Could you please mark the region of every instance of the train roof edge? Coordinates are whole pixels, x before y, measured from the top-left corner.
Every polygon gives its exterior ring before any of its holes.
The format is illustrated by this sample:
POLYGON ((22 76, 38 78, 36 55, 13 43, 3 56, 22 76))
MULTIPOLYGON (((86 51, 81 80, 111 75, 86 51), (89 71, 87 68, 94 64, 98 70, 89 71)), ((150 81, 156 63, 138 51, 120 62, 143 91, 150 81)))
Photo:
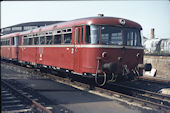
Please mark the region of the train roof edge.
MULTIPOLYGON (((88 25, 93 24, 102 23, 102 22, 106 24, 120 25, 119 21, 120 19, 124 19, 126 22, 127 23, 123 26, 128 27, 133 27, 137 28, 142 29, 141 25, 133 21, 127 19, 115 17, 102 17, 96 16, 98 17, 89 17, 77 19, 72 20, 68 21, 61 21, 57 23, 52 24, 45 26, 44 26, 37 28, 29 30, 19 32, 20 34, 21 35, 28 34, 32 32, 33 34, 35 30, 35 34, 37 29, 37 31, 44 31, 51 30, 58 27, 61 28, 65 27, 69 27, 76 26, 78 24, 90 24, 88 25)), ((2 37, 5 36, 4 34, 2 37)), ((30 22, 33 23, 35 22, 30 22)), ((19 25, 21 24, 16 24, 19 25)), ((9 33, 12 34, 14 33, 9 33)), ((10 34, 5 34, 8 35, 10 34)))

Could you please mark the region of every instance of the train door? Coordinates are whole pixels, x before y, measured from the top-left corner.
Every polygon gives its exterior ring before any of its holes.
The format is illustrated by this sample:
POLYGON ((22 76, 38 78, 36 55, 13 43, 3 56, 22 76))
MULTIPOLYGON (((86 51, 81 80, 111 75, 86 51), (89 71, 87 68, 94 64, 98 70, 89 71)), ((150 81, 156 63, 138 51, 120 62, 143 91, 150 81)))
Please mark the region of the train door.
POLYGON ((80 46, 81 48, 81 44, 83 41, 83 35, 82 37, 83 31, 82 33, 83 29, 83 26, 78 26, 80 27, 75 27, 75 33, 74 37, 75 35, 74 42, 74 72, 80 73, 80 65, 81 59, 80 58, 81 54, 81 50, 80 46))
POLYGON ((8 53, 8 58, 12 60, 12 44, 13 46, 12 42, 13 44, 12 39, 14 38, 9 38, 9 44, 8 51, 9 55, 8 53))
POLYGON ((19 43, 18 45, 19 42, 18 39, 19 41, 18 37, 14 37, 14 44, 16 47, 16 60, 18 60, 19 49, 18 51, 19 48, 18 47, 19 43))
POLYGON ((23 48, 25 48, 21 46, 24 46, 24 42, 25 44, 24 40, 24 36, 20 36, 19 38, 19 42, 18 53, 18 60, 23 60, 23 48))

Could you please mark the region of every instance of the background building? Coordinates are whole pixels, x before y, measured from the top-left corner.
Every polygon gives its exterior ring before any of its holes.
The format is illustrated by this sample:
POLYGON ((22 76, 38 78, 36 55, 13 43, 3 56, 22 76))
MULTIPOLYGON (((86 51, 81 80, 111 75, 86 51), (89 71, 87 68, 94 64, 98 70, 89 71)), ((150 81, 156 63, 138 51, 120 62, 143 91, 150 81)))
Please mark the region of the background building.
POLYGON ((150 39, 146 39, 146 36, 144 40, 145 54, 156 55, 170 55, 170 38, 155 38, 154 31, 156 31, 152 28, 151 30, 150 39))
POLYGON ((41 27, 48 25, 55 24, 61 22, 65 22, 63 21, 41 21, 37 22, 33 22, 23 23, 11 26, 4 28, 1 29, 1 35, 3 35, 15 32, 19 32, 28 30, 36 28, 41 27))

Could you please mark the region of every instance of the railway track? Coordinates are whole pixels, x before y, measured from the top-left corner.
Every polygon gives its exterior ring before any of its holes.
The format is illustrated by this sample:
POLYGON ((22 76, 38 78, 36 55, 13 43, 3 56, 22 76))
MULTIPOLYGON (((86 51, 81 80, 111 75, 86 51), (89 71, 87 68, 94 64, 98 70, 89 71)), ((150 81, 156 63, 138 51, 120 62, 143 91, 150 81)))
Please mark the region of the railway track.
MULTIPOLYGON (((76 79, 73 83, 69 78, 66 77, 56 76, 53 74, 43 72, 35 71, 35 74, 42 75, 46 77, 56 81, 62 83, 76 87, 80 89, 85 90, 87 91, 96 93, 97 92, 100 96, 100 94, 108 96, 119 99, 120 100, 127 101, 131 103, 132 103, 136 104, 134 103, 141 104, 139 105, 145 107, 150 108, 155 110, 159 110, 162 112, 169 112, 170 108, 170 102, 169 104, 170 97, 168 96, 163 95, 148 91, 134 88, 125 86, 118 84, 111 84, 104 88, 104 87, 91 86, 88 84, 84 83, 80 81, 76 81, 76 79), (116 86, 120 91, 115 90, 111 90, 115 88, 116 90, 116 86), (89 89, 93 89, 94 90, 89 90, 89 89)), ((23 72, 32 70, 34 69, 24 68, 23 67, 21 68, 26 70, 23 72)))
POLYGON ((123 92, 123 93, 128 95, 131 96, 132 96, 143 99, 147 101, 150 101, 164 106, 164 108, 166 108, 170 109, 170 96, 168 95, 161 94, 154 92, 153 92, 146 90, 141 89, 127 86, 119 84, 113 83, 112 83, 110 87, 112 87, 113 90, 117 89, 115 90, 118 92, 123 92))
POLYGON ((170 84, 170 80, 159 78, 149 77, 145 76, 141 76, 137 78, 139 79, 138 80, 149 82, 158 84, 169 85, 170 84))
POLYGON ((22 90, 20 90, 14 87, 14 85, 9 83, 7 80, 1 80, 1 95, 2 93, 1 98, 2 99, 1 102, 2 106, 1 109, 2 113, 9 112, 13 112, 18 113, 22 112, 23 113, 30 113, 34 112, 39 113, 53 113, 45 107, 41 105, 42 103, 41 104, 37 102, 38 100, 39 99, 35 98, 30 94, 22 90))
POLYGON ((22 112, 20 111, 25 112, 31 112, 30 105, 31 104, 29 104, 25 102, 24 102, 16 96, 10 91, 9 90, 6 86, 5 87, 3 82, 2 81, 1 91, 1 95, 2 101, 1 99, 2 103, 1 101, 2 105, 1 110, 4 111, 15 111, 22 112))

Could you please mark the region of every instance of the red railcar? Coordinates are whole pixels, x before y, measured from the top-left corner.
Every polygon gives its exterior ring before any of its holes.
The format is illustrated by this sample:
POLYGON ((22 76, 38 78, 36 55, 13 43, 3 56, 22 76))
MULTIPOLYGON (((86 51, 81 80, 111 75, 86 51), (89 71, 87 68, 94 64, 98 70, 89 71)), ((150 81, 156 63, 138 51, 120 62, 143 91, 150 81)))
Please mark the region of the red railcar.
POLYGON ((18 32, 16 33, 12 33, 7 35, 1 36, 1 58, 12 60, 16 61, 18 58, 18 41, 19 33, 18 32))
POLYGON ((98 75, 104 75, 104 81, 106 81, 106 77, 114 80, 119 77, 128 77, 132 75, 139 75, 143 72, 139 69, 148 68, 145 70, 150 70, 152 66, 148 65, 143 66, 143 58, 144 50, 142 46, 142 41, 141 32, 142 28, 139 24, 129 20, 120 18, 108 17, 91 17, 56 24, 32 30, 20 33, 20 37, 18 49, 18 58, 19 62, 23 63, 27 63, 33 65, 37 67, 46 67, 56 69, 63 69, 68 72, 75 73, 80 75, 89 76, 94 76, 97 82, 98 75))

